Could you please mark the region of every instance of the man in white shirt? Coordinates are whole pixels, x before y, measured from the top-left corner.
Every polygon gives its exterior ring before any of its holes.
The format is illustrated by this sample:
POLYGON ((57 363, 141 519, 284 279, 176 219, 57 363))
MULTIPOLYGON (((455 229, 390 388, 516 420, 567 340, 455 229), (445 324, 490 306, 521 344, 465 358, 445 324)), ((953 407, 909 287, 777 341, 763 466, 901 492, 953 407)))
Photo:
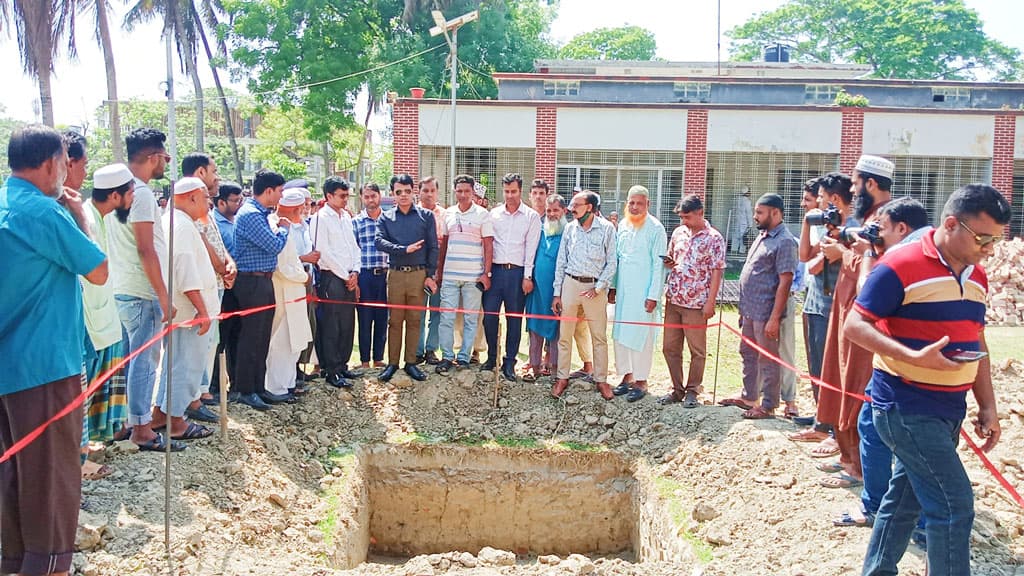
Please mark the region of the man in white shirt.
POLYGON ((172 303, 177 310, 181 321, 196 320, 196 325, 177 327, 170 335, 173 353, 171 362, 164 354, 156 406, 153 410, 152 425, 156 427, 166 426, 172 440, 190 440, 208 437, 213 433, 211 429, 185 419, 185 411, 191 402, 199 396, 200 384, 209 347, 213 345, 210 317, 219 314, 220 310, 216 276, 203 239, 194 222, 208 211, 208 193, 202 181, 192 176, 176 181, 174 189, 174 210, 162 216, 162 226, 165 236, 174 236, 174 253, 164 255, 168 274, 173 267, 172 303), (169 385, 171 393, 169 405, 166 390, 169 385))
MULTIPOLYGON (((446 309, 480 310, 482 291, 489 289, 493 242, 493 228, 492 219, 488 211, 473 202, 473 190, 475 182, 472 176, 463 174, 455 177, 454 186, 457 204, 445 210, 443 216, 441 242, 437 276, 440 282, 440 307, 446 309)), ((447 311, 441 313, 439 334, 442 351, 442 359, 435 370, 440 374, 447 373, 456 362, 459 367, 468 367, 477 326, 477 314, 464 314, 462 346, 457 358, 454 353, 454 326, 457 312, 447 311)))
MULTIPOLYGON (((537 246, 540 239, 540 216, 522 202, 522 178, 517 172, 504 175, 502 182, 505 202, 490 211, 494 232, 491 286, 483 295, 483 310, 488 313, 484 318, 483 322, 488 348, 488 359, 480 368, 485 371, 494 369, 498 360, 497 351, 499 319, 497 315, 503 304, 506 312, 520 314, 525 310, 525 298, 533 289, 533 269, 537 246)), ((506 317, 507 330, 501 368, 503 377, 510 382, 516 381, 515 364, 522 334, 522 317, 506 317)))
POLYGON ((347 368, 353 348, 355 329, 355 308, 352 303, 358 300, 358 279, 360 268, 360 249, 356 242, 351 219, 346 208, 350 193, 350 184, 340 177, 332 176, 325 181, 323 187, 327 204, 312 217, 310 227, 314 232, 313 243, 314 249, 320 252, 319 266, 321 271, 317 291, 320 299, 328 301, 320 303, 321 316, 317 328, 320 341, 319 351, 321 368, 326 372, 326 381, 333 386, 343 388, 352 387, 351 379, 360 376, 347 368))

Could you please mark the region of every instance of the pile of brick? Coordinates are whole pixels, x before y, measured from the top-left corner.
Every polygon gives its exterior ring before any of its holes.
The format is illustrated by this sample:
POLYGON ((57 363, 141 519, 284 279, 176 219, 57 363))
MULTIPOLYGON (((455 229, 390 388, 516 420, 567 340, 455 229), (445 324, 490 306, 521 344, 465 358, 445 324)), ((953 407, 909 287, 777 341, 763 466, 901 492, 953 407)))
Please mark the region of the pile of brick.
POLYGON ((1024 325, 1024 253, 1024 240, 1019 238, 997 243, 993 256, 984 262, 989 282, 989 302, 986 322, 993 325, 1004 325, 1013 326, 1024 325))

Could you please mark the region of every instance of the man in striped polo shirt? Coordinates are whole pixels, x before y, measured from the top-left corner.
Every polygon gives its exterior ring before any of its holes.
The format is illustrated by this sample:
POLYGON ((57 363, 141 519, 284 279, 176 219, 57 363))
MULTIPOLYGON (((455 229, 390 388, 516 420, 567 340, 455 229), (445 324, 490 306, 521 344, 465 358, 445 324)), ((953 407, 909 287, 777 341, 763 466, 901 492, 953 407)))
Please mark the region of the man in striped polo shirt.
POLYGON ((979 261, 990 255, 1010 219, 1010 206, 1004 197, 991 186, 973 183, 954 192, 944 207, 939 226, 916 243, 884 255, 871 272, 844 325, 849 338, 875 355, 871 383, 873 420, 879 436, 896 457, 892 478, 877 514, 863 569, 864 576, 897 574, 897 565, 906 549, 920 513, 925 513, 929 575, 970 575, 970 537, 974 515, 971 483, 956 452, 959 431, 966 412, 966 392, 972 390, 979 407, 975 430, 987 452, 997 444, 1000 433, 988 357, 973 361, 955 361, 946 356, 962 351, 987 352, 983 331, 988 283, 979 261))

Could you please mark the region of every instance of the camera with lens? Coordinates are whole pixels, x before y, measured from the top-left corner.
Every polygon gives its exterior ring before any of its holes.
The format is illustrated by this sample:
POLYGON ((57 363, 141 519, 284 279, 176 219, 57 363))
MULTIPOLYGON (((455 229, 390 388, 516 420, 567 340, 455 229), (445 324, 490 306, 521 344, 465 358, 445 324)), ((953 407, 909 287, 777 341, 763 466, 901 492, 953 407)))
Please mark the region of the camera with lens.
POLYGON ((879 234, 879 225, 875 221, 865 226, 861 227, 844 227, 839 230, 838 239, 842 242, 848 244, 854 243, 858 237, 867 241, 875 246, 880 246, 884 243, 879 234))
POLYGON ((825 210, 810 210, 805 216, 805 221, 812 226, 839 226, 842 220, 839 209, 831 205, 825 210))

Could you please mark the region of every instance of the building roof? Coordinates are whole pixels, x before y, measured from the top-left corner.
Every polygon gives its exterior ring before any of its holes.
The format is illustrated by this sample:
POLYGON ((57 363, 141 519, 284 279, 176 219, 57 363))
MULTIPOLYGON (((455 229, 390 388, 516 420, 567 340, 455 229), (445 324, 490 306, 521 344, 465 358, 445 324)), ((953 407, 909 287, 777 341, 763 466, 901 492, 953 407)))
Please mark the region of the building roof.
POLYGON ((698 61, 692 62, 597 60, 536 60, 534 64, 534 72, 542 74, 569 74, 611 76, 636 76, 669 78, 676 77, 699 77, 804 78, 810 77, 817 78, 856 79, 871 74, 873 70, 870 65, 790 62, 768 62, 698 61))

